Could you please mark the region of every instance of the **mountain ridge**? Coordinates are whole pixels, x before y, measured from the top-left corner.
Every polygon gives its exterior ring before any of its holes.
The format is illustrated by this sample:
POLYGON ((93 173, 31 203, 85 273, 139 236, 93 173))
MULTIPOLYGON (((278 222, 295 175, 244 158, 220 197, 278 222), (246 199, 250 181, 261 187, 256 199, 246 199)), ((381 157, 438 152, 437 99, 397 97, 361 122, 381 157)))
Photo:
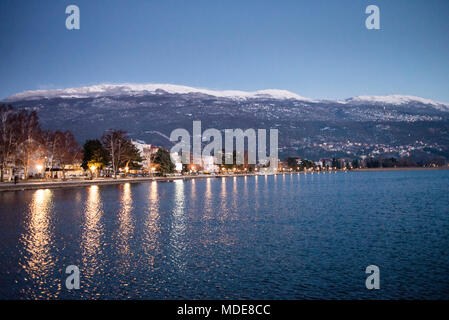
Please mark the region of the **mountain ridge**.
POLYGON ((217 91, 170 85, 147 85, 139 86, 107 85, 84 87, 80 90, 66 89, 62 91, 41 91, 16 95, 10 100, 10 104, 19 109, 36 110, 44 129, 72 131, 79 142, 100 138, 107 129, 120 129, 128 132, 130 137, 169 148, 173 143, 167 139, 173 129, 182 128, 191 130, 193 121, 202 121, 202 129, 213 128, 221 130, 232 128, 275 128, 279 130, 279 156, 299 156, 314 159, 322 157, 401 156, 412 156, 418 159, 426 159, 440 156, 449 160, 449 106, 422 98, 402 95, 376 96, 360 96, 338 101, 298 98, 292 93, 276 90, 257 91, 250 93, 239 91, 217 91))
POLYGON ((135 83, 125 83, 121 84, 102 84, 62 89, 40 90, 27 90, 12 95, 2 100, 3 102, 26 101, 43 99, 62 98, 95 98, 111 96, 131 95, 160 94, 166 93, 171 94, 192 94, 197 93, 221 98, 240 99, 250 99, 269 98, 279 100, 291 99, 292 100, 321 103, 329 103, 352 104, 356 105, 366 103, 370 104, 401 105, 413 103, 419 103, 433 106, 441 111, 449 111, 449 104, 411 95, 389 94, 391 95, 364 95, 356 96, 341 100, 312 99, 301 96, 288 90, 276 89, 267 89, 254 91, 228 90, 217 90, 170 84, 165 84, 145 83, 141 84, 135 83))
POLYGON ((10 96, 2 101, 33 100, 47 98, 53 98, 57 97, 70 98, 96 97, 105 96, 136 95, 143 94, 156 94, 159 92, 163 92, 171 94, 179 94, 200 93, 222 98, 259 98, 268 97, 278 99, 290 99, 308 101, 312 101, 312 99, 306 98, 286 90, 276 89, 267 89, 250 92, 238 90, 216 90, 169 84, 155 84, 151 83, 141 84, 133 84, 126 83, 122 84, 103 84, 63 89, 43 90, 29 90, 20 92, 10 96))

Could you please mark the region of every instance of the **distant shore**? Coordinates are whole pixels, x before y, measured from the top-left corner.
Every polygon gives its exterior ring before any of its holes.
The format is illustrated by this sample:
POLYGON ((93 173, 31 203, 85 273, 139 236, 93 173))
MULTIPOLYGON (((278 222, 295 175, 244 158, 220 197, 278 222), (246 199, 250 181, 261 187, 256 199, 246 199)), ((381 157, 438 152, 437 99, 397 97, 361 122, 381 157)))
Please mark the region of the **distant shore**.
POLYGON ((448 170, 449 166, 444 166, 446 167, 406 167, 386 168, 367 168, 353 169, 350 171, 357 172, 367 172, 386 171, 410 171, 429 170, 448 170))
MULTIPOLYGON (((32 181, 22 182, 15 184, 11 182, 6 182, 0 183, 0 192, 11 191, 17 191, 43 189, 50 189, 76 187, 81 187, 95 185, 109 185, 129 183, 139 183, 156 181, 157 182, 170 182, 176 180, 190 180, 195 179, 218 178, 253 176, 263 175, 264 174, 247 173, 245 174, 231 174, 209 175, 176 176, 160 177, 125 178, 119 178, 115 179, 111 178, 104 178, 89 180, 90 179, 69 180, 63 181, 59 180, 53 181, 32 181)), ((336 171, 329 171, 325 173, 346 172, 366 172, 389 171, 401 171, 436 170, 448 170, 449 166, 444 167, 429 168, 421 167, 411 167, 389 168, 373 168, 353 169, 349 171, 340 170, 336 171)), ((289 174, 305 174, 305 172, 281 172, 276 175, 289 174)), ((306 174, 311 174, 310 172, 306 174)))

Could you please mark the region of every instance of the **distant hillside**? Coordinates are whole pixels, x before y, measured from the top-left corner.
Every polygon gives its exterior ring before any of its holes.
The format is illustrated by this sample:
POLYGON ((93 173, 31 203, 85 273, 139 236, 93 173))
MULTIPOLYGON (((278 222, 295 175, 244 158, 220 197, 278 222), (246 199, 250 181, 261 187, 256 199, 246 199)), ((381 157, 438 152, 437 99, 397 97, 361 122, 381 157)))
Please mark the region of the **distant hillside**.
POLYGON ((131 137, 168 147, 172 144, 166 138, 174 128, 183 128, 192 131, 192 120, 201 120, 203 129, 212 128, 224 129, 229 128, 278 128, 280 133, 279 141, 281 156, 294 155, 313 158, 334 156, 349 157, 380 154, 421 158, 441 156, 449 160, 449 105, 417 97, 400 95, 380 96, 361 96, 338 101, 308 99, 284 90, 265 90, 253 92, 233 91, 217 91, 172 85, 145 84, 141 85, 103 85, 70 89, 42 91, 28 91, 11 96, 3 101, 17 107, 36 109, 45 129, 70 129, 81 143, 86 139, 100 137, 106 129, 115 128, 128 131, 131 137))

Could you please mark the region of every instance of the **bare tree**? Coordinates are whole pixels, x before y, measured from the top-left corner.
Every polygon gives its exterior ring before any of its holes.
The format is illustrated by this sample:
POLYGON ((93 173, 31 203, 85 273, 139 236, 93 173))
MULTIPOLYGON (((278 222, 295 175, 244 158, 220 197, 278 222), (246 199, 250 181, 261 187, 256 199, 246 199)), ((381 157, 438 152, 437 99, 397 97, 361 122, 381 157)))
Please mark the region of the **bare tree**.
POLYGON ((121 161, 121 157, 123 153, 123 148, 125 147, 126 135, 125 131, 117 130, 109 130, 104 134, 102 138, 102 142, 105 148, 108 152, 110 156, 112 168, 113 169, 114 177, 115 179, 119 168, 119 165, 121 161))
POLYGON ((32 155, 38 151, 42 145, 42 137, 37 114, 36 111, 29 112, 26 110, 22 110, 18 112, 18 123, 17 132, 18 136, 17 153, 17 157, 23 166, 24 170, 24 178, 27 179, 29 166, 32 155))
POLYGON ((134 161, 138 162, 142 161, 142 160, 138 151, 131 142, 126 136, 126 132, 119 130, 109 130, 103 135, 102 140, 104 147, 108 152, 111 160, 111 163, 114 174, 115 179, 120 168, 128 165, 134 161))
POLYGON ((52 177, 53 167, 54 169, 55 157, 55 151, 57 143, 56 141, 58 137, 58 135, 54 132, 49 130, 45 130, 47 131, 42 132, 42 140, 45 150, 45 167, 49 169, 50 175, 50 177, 52 177))
POLYGON ((54 144, 54 155, 55 159, 58 163, 63 172, 63 179, 65 179, 66 167, 70 165, 74 166, 77 162, 81 162, 82 154, 82 150, 80 146, 73 135, 70 131, 60 132, 62 131, 56 131, 54 135, 55 135, 54 144))
POLYGON ((0 182, 4 182, 4 172, 7 168, 9 163, 14 163, 14 154, 17 147, 17 139, 18 141, 17 129, 18 119, 17 114, 14 109, 10 106, 1 105, 0 108, 0 182))

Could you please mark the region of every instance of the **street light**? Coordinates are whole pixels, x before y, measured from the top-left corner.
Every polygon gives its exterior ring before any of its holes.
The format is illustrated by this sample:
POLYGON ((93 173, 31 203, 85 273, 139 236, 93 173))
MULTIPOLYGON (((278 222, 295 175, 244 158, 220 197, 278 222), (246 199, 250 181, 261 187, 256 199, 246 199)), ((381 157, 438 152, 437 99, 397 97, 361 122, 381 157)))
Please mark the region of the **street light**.
POLYGON ((92 173, 92 177, 93 179, 93 174, 96 170, 96 166, 94 165, 93 164, 90 168, 92 173))
POLYGON ((41 165, 36 165, 36 169, 38 170, 39 176, 41 176, 42 172, 41 172, 43 168, 43 166, 41 165))

